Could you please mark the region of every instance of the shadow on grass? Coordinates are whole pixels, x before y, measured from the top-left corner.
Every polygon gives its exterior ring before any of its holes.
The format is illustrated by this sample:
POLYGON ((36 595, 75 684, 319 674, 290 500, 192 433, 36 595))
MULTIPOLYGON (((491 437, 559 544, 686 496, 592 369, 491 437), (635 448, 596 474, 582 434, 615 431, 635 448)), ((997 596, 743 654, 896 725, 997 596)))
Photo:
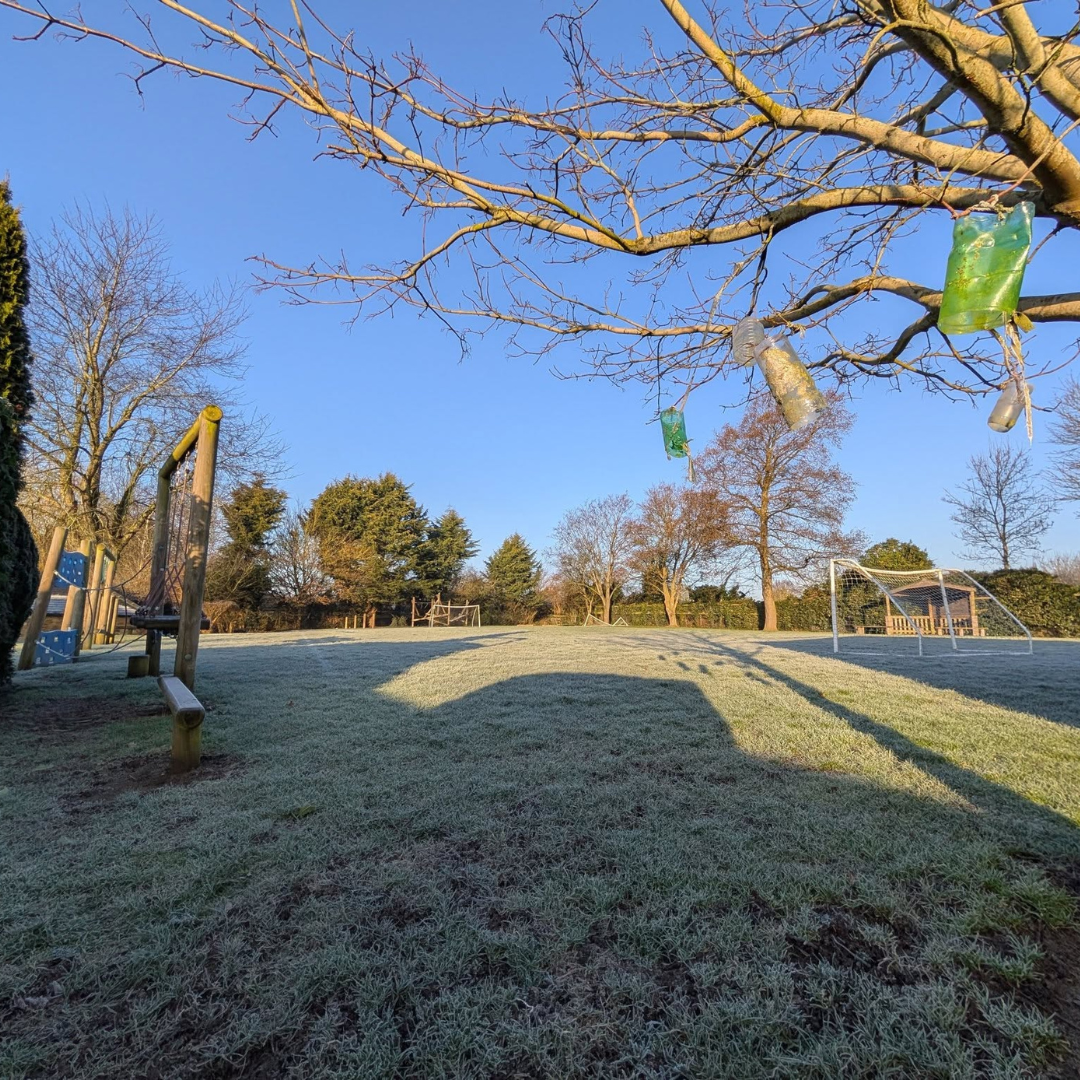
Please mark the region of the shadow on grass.
MULTIPOLYGON (((751 648, 735 649, 714 639, 696 636, 700 646, 735 663, 746 666, 796 694, 812 706, 829 714, 857 731, 870 736, 898 759, 910 763, 936 779, 981 810, 1005 816, 1016 827, 1022 825, 1029 842, 1046 833, 1059 837, 1077 832, 1071 821, 1048 808, 1032 802, 1010 788, 992 781, 911 740, 896 729, 844 704, 830 699, 815 687, 798 679, 762 658, 760 651, 751 648)), ((946 680, 944 686, 987 701, 986 695, 972 694, 946 680)), ((893 673, 912 679, 910 672, 897 670, 893 673)), ((784 649, 799 644, 791 641, 778 646, 784 649)), ((985 672, 979 686, 986 686, 985 672)), ((771 640, 766 645, 777 647, 771 640)), ((874 670, 890 670, 874 666, 874 670)))
POLYGON ((244 774, 187 791, 128 797, 96 831, 86 816, 61 829, 45 814, 12 822, 19 889, 0 887, 0 924, 8 928, 4 975, 34 1007, 0 1007, 11 1075, 116 1075, 178 1075, 674 1077, 971 1076, 1016 1060, 1041 1065, 1038 1028, 1015 1007, 1012 987, 989 987, 972 955, 980 933, 1001 933, 985 963, 1020 963, 1004 934, 1038 921, 1050 895, 1009 849, 1063 850, 1076 840, 1067 820, 913 743, 872 717, 836 703, 764 660, 704 637, 696 644, 753 672, 765 712, 775 687, 820 708, 963 795, 976 809, 837 770, 826 750, 802 768, 741 750, 722 711, 690 679, 551 672, 503 677, 480 657, 432 669, 429 688, 443 692, 439 704, 386 692, 390 679, 425 660, 451 659, 511 634, 409 642, 315 638, 334 650, 273 651, 268 672, 240 649, 207 657, 206 674, 228 720, 218 731, 225 752, 251 757, 244 774), (64 860, 64 883, 24 870, 30 858, 64 860), (53 955, 66 956, 69 938, 78 942, 78 962, 58 976, 53 955), (193 826, 177 838, 175 821, 181 808, 193 826), (287 715, 266 707, 291 695, 287 715))
POLYGON ((1033 654, 1018 652, 973 652, 954 655, 944 649, 925 657, 916 656, 909 641, 899 641, 895 652, 890 652, 888 639, 883 638, 877 650, 860 649, 861 641, 846 645, 842 640, 840 653, 834 655, 831 638, 791 638, 779 634, 760 643, 796 653, 835 659, 841 662, 900 676, 938 688, 954 690, 966 696, 1006 708, 1042 716, 1053 721, 1080 728, 1080 641, 1035 640, 1033 654))

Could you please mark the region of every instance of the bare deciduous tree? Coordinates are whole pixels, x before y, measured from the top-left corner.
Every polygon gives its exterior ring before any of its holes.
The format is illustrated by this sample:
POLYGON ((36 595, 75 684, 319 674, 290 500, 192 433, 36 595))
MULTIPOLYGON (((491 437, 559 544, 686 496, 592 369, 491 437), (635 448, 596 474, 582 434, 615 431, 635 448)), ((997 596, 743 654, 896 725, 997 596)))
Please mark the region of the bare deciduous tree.
POLYGON ((318 538, 308 531, 302 514, 294 510, 288 513, 274 534, 269 551, 269 572, 272 594, 279 602, 300 612, 327 601, 332 583, 324 570, 318 538))
POLYGON ((1015 556, 1037 552, 1042 537, 1052 524, 1056 500, 1040 488, 1027 451, 1006 443, 998 443, 990 448, 986 455, 975 455, 969 460, 969 478, 960 486, 958 494, 946 493, 943 500, 955 509, 950 518, 959 526, 961 540, 969 547, 964 556, 976 559, 991 558, 999 560, 1001 568, 1009 570, 1015 556))
POLYGON ((613 600, 628 571, 628 562, 633 549, 630 527, 634 508, 633 502, 626 493, 592 500, 566 513, 554 532, 555 544, 554 552, 560 574, 564 580, 574 583, 599 603, 603 621, 610 624, 613 600))
MULTIPOLYGON (((343 259, 286 267, 266 257, 266 277, 303 301, 343 293, 371 312, 406 303, 440 318, 462 336, 503 325, 522 350, 538 354, 567 341, 591 359, 590 373, 623 379, 705 382, 731 365, 725 345, 732 325, 715 314, 761 308, 766 325, 820 328, 815 365, 845 376, 917 377, 933 388, 980 394, 1007 381, 1000 353, 985 336, 953 343, 935 330, 941 296, 935 282, 899 278, 887 264, 895 242, 918 227, 948 232, 951 218, 986 204, 1005 208, 1027 198, 1058 234, 1080 230, 1080 24, 1063 3, 896 0, 792 0, 726 9, 714 1, 657 0, 639 57, 609 61, 591 35, 591 3, 551 17, 545 25, 565 63, 564 86, 550 86, 536 103, 507 90, 487 101, 453 88, 412 50, 384 62, 362 50, 363 35, 330 26, 328 9, 306 0, 277 22, 262 8, 236 0, 207 4, 136 0, 109 13, 61 17, 27 0, 1 0, 33 38, 52 31, 81 40, 108 41, 141 58, 137 81, 164 67, 235 86, 255 135, 270 128, 279 109, 297 109, 321 132, 324 153, 383 179, 420 218, 414 247, 393 265, 360 266, 343 259), (842 316, 882 294, 910 303, 913 316, 865 334, 842 316), (818 253, 782 268, 786 232, 795 226, 818 253), (187 28, 199 47, 186 55, 162 45, 187 28), (724 250, 724 260, 688 258, 700 247, 724 250)), ((1034 322, 1080 321, 1080 291, 1022 297, 1019 309, 1034 322)), ((476 35, 478 55, 492 40, 476 35)))
POLYGON ((1067 584, 1080 586, 1080 554, 1066 554, 1060 553, 1042 557, 1040 561, 1040 568, 1049 573, 1059 581, 1067 584))
POLYGON ((1057 408, 1057 415, 1052 434, 1053 440, 1061 449, 1054 454, 1055 461, 1053 475, 1061 499, 1080 503, 1080 382, 1073 378, 1068 380, 1057 408))
POLYGON ((661 593, 669 626, 678 626, 678 603, 692 573, 707 574, 726 550, 730 537, 727 507, 712 487, 687 487, 664 482, 648 490, 632 529, 635 564, 649 584, 655 584, 661 593))
POLYGON ((851 417, 834 395, 829 408, 808 425, 792 433, 771 398, 752 399, 739 425, 728 425, 717 434, 700 459, 700 482, 713 490, 728 509, 732 543, 754 552, 758 563, 764 611, 764 630, 777 629, 774 581, 782 577, 802 582, 817 578, 827 558, 855 554, 865 546, 865 537, 843 531, 844 515, 854 499, 854 481, 832 459, 831 452, 851 426, 851 417))
POLYGON ((34 390, 38 400, 28 431, 27 487, 22 502, 39 532, 60 522, 82 539, 106 542, 119 556, 142 531, 153 507, 153 475, 172 446, 209 401, 231 408, 218 461, 222 482, 244 480, 255 470, 275 474, 280 449, 260 417, 245 418, 235 398, 244 348, 237 335, 245 315, 235 293, 214 289, 202 294, 189 290, 170 267, 167 247, 155 222, 126 211, 119 215, 76 209, 35 246, 30 324, 35 349, 34 390))

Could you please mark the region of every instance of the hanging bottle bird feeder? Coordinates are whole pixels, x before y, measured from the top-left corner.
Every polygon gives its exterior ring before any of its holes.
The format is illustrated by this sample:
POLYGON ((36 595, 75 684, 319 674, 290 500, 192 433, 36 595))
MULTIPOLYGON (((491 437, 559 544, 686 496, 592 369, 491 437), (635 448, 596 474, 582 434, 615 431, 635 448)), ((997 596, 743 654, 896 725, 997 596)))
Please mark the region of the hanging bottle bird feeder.
POLYGON ((827 402, 785 335, 774 333, 765 336, 757 349, 756 360, 774 398, 791 430, 798 430, 827 408, 827 402))
POLYGON ((948 260, 945 283, 937 324, 942 333, 951 335, 976 332, 1004 326, 1015 317, 1030 244, 1034 205, 1025 200, 1003 215, 993 214, 970 215, 956 220, 953 231, 953 245, 948 260))
POLYGON ((1025 412, 1030 396, 1031 386, 1026 383, 1021 384, 1016 379, 1012 379, 1004 387, 987 420, 988 426, 995 432, 1006 433, 1012 429, 1021 415, 1025 412))
POLYGON ((689 441, 687 437, 683 411, 676 407, 670 407, 660 412, 660 417, 665 449, 668 458, 686 458, 688 466, 688 478, 692 484, 694 478, 693 460, 689 452, 689 441))
POLYGON ((683 458, 688 456, 688 441, 686 432, 684 414, 677 407, 671 407, 660 412, 660 418, 666 454, 669 459, 673 457, 683 458))
POLYGON ((757 350, 766 335, 761 321, 751 318, 743 318, 736 323, 732 332, 732 354, 736 362, 742 366, 748 366, 755 363, 757 350))

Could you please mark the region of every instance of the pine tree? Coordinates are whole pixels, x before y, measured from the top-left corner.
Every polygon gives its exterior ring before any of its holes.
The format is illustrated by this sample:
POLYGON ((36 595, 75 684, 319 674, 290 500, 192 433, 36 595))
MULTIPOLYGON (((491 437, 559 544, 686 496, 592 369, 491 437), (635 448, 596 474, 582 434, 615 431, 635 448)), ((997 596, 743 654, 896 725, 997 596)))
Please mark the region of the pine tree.
POLYGON ((29 266, 26 241, 17 210, 12 206, 9 185, 0 181, 0 685, 10 680, 11 652, 23 623, 29 615, 38 582, 37 551, 27 523, 16 503, 20 489, 24 435, 23 431, 33 400, 30 384, 31 348, 23 316, 29 295, 29 266))
POLYGON ((466 562, 480 550, 463 518, 451 507, 435 522, 429 526, 426 539, 418 554, 417 567, 418 588, 425 597, 433 597, 443 594, 446 600, 457 585, 466 562))
POLYGON ((318 539, 325 570, 335 581, 338 593, 352 603, 363 605, 368 616, 372 616, 377 605, 396 602, 414 590, 418 556, 428 530, 427 514, 411 494, 408 486, 393 474, 387 473, 377 479, 350 477, 331 483, 313 502, 307 520, 308 531, 318 539))
POLYGON ((228 540, 213 557, 208 568, 206 595, 208 600, 230 600, 247 610, 256 610, 270 589, 269 538, 284 514, 287 496, 284 491, 267 483, 265 477, 257 475, 251 482, 237 485, 222 508, 228 540))
POLYGON ((496 606, 501 608, 505 617, 517 622, 531 621, 542 602, 539 590, 542 570, 536 555, 520 534, 515 533, 506 539, 486 561, 485 566, 487 580, 496 606))

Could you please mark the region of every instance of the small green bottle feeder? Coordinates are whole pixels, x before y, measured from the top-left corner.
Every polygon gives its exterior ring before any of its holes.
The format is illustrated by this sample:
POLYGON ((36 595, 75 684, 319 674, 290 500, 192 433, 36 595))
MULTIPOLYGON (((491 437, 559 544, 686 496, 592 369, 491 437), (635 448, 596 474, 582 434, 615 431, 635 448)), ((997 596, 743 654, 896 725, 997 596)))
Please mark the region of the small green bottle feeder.
POLYGON ((689 450, 689 442, 686 431, 684 415, 682 411, 676 407, 670 407, 660 412, 660 419, 666 453, 668 458, 686 458, 688 463, 688 472, 689 480, 693 483, 694 476, 693 463, 689 450))
POLYGON ((937 324, 942 333, 950 335, 970 333, 1002 327, 1015 318, 1030 244, 1034 211, 1033 203, 1024 201, 1004 215, 992 214, 969 215, 957 220, 953 230, 953 246, 948 260, 945 283, 937 324))

